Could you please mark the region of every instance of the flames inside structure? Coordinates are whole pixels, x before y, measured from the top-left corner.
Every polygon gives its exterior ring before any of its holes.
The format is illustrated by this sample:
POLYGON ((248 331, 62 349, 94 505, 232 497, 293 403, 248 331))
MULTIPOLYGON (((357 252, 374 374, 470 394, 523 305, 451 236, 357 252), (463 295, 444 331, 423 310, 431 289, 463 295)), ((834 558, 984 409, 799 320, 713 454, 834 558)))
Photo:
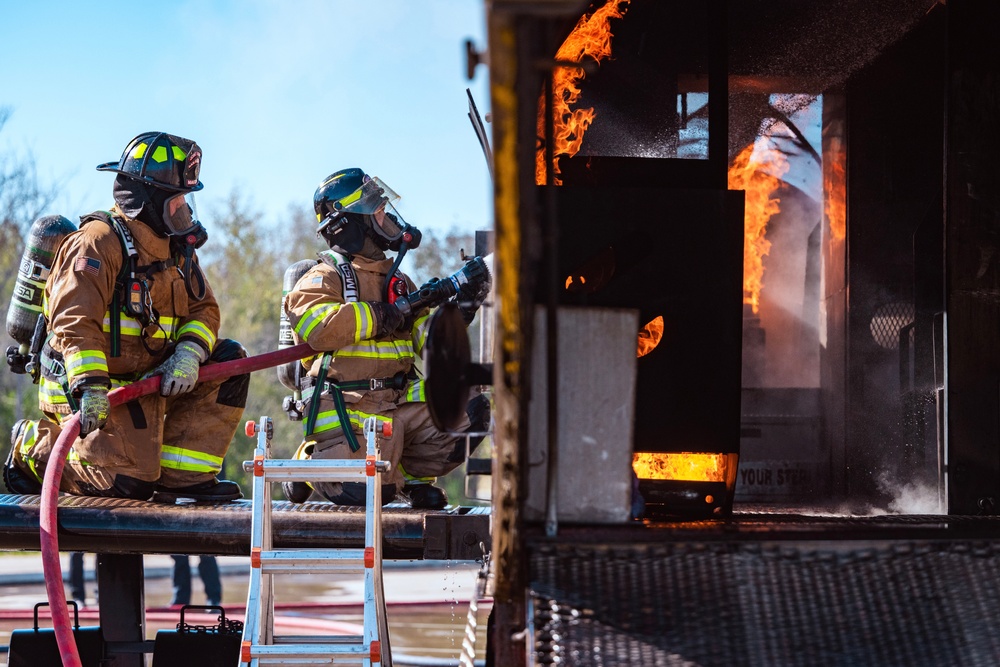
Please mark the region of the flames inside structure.
MULTIPOLYGON (((821 469, 829 461, 831 444, 822 430, 821 382, 823 357, 830 343, 830 317, 837 325, 847 230, 847 141, 837 120, 844 112, 822 91, 835 89, 873 57, 869 52, 852 53, 834 44, 807 77, 775 78, 766 74, 781 54, 758 52, 750 42, 730 45, 731 54, 740 49, 741 66, 730 71, 728 83, 728 188, 744 193, 742 401, 744 405, 743 450, 747 470, 761 470, 744 479, 766 480, 774 462, 794 468, 793 479, 810 480, 797 488, 747 484, 743 496, 758 499, 806 493, 822 497, 838 482, 821 469), (779 426, 768 415, 788 415, 779 426)), ((538 96, 534 181, 540 185, 580 182, 579 175, 594 168, 593 182, 599 182, 598 166, 605 157, 699 161, 709 158, 711 96, 707 76, 707 48, 702 37, 663 29, 674 20, 673 9, 640 0, 596 2, 577 20, 555 52, 550 98, 538 96), (660 25, 656 38, 648 26, 660 25)), ((597 295, 623 271, 621 244, 595 254, 565 277, 565 291, 597 295)), ((678 315, 667 308, 659 312, 642 312, 636 343, 640 367, 671 343, 672 320, 678 315)), ((892 301, 879 306, 868 327, 881 348, 898 349, 896 338, 914 321, 913 308, 892 301)), ((906 18, 891 31, 872 34, 873 44, 882 48, 899 38, 920 15, 917 2, 905 3, 891 10, 906 18)), ((866 8, 859 14, 873 27, 889 9, 866 8)), ((699 442, 690 442, 686 451, 707 451, 699 442)), ((753 8, 730 9, 736 15, 753 8)))

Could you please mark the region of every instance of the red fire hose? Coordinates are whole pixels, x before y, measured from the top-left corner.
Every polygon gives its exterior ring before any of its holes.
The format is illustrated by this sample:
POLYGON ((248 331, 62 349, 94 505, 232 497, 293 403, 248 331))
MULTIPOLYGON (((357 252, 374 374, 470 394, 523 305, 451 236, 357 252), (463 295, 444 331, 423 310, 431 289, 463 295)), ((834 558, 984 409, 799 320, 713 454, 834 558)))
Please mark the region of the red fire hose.
MULTIPOLYGON (((82 667, 72 630, 65 594, 59 556, 57 511, 60 483, 70 446, 79 436, 79 415, 75 414, 63 424, 61 433, 54 445, 46 466, 41 497, 40 520, 40 542, 45 585, 53 623, 54 632, 64 667, 82 667)), ((277 366, 304 358, 316 352, 307 344, 303 344, 251 357, 212 364, 202 367, 199 372, 199 381, 216 380, 277 366)), ((109 392, 108 397, 111 406, 119 405, 159 390, 161 377, 155 376, 109 392)))

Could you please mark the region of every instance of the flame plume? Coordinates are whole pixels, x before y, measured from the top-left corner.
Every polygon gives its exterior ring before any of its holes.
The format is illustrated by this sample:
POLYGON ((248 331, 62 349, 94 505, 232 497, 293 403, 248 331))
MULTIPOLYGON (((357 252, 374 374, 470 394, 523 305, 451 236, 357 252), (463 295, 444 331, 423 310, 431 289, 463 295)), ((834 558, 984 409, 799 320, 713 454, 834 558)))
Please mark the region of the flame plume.
POLYGON ((730 455, 710 453, 674 452, 667 453, 645 452, 633 452, 633 469, 639 479, 647 479, 660 480, 665 479, 695 481, 726 482, 730 455))
POLYGON ((824 207, 830 230, 832 240, 843 241, 846 236, 846 152, 842 141, 835 137, 830 142, 824 158, 824 207))
MULTIPOLYGON (((555 158, 562 156, 574 156, 580 149, 584 134, 595 117, 594 107, 571 110, 570 106, 578 101, 581 91, 578 85, 585 75, 583 67, 555 66, 552 75, 552 109, 554 130, 553 143, 553 183, 558 185, 562 183, 555 158)), ((610 19, 621 19, 626 12, 629 0, 611 0, 590 15, 583 15, 555 54, 558 61, 580 63, 586 55, 598 62, 611 56, 611 42, 610 19)), ((544 142, 545 130, 545 103, 544 94, 539 97, 537 120, 536 184, 544 185, 547 179, 544 142)))
POLYGON ((664 320, 662 316, 657 316, 643 327, 639 332, 637 340, 637 358, 640 358, 653 351, 657 346, 662 338, 664 330, 664 320))
POLYGON ((783 154, 767 147, 762 142, 749 145, 739 153, 728 170, 728 182, 730 190, 745 190, 744 289, 744 303, 751 305, 752 311, 756 314, 759 308, 760 292, 763 286, 763 257, 769 253, 771 243, 765 237, 767 224, 771 217, 780 211, 780 199, 771 196, 781 185, 780 176, 787 172, 789 166, 783 154))

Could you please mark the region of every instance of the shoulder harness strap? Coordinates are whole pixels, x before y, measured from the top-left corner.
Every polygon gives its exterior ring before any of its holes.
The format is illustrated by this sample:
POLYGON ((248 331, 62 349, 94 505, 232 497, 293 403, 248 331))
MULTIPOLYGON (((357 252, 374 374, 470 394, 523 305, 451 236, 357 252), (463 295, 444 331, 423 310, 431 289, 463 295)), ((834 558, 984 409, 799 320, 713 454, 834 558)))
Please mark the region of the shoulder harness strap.
POLYGON ((332 267, 336 268, 341 277, 343 285, 343 295, 345 302, 355 302, 359 301, 358 279, 355 271, 349 260, 345 257, 331 250, 319 253, 320 260, 332 267))
MULTIPOLYGON (((149 276, 177 265, 174 258, 154 263, 148 266, 138 266, 138 255, 131 232, 120 218, 108 211, 100 210, 82 217, 81 226, 92 220, 101 220, 113 229, 122 246, 123 258, 122 266, 116 278, 112 299, 109 308, 111 342, 110 357, 120 357, 121 325, 121 313, 124 309, 126 314, 136 319, 144 327, 151 323, 159 324, 157 315, 148 302, 148 287, 146 280, 149 276)), ((144 337, 142 343, 146 344, 144 337)))

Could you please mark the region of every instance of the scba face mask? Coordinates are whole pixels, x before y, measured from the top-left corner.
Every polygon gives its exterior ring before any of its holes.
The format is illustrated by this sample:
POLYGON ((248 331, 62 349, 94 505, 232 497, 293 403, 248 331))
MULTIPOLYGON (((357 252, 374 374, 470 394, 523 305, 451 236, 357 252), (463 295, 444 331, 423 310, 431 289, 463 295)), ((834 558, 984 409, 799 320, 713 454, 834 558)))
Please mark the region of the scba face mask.
POLYGON ((204 244, 207 239, 207 234, 198 219, 194 193, 190 192, 187 193, 179 193, 167 199, 164 204, 161 215, 165 230, 170 237, 195 237, 192 239, 187 239, 187 243, 197 248, 204 244))

